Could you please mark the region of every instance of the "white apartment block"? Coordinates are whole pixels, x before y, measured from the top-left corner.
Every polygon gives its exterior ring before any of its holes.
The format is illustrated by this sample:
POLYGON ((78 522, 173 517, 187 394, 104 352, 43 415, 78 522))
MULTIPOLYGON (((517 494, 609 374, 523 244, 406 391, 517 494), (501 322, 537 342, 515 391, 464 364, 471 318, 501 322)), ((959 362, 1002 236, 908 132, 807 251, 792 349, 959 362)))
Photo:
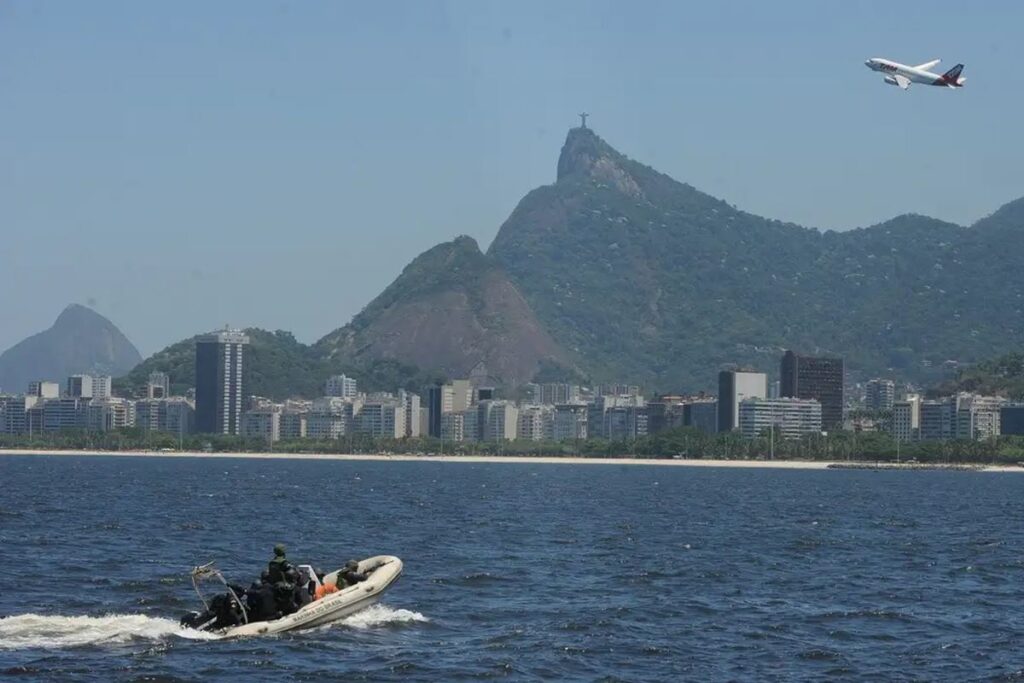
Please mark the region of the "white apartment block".
POLYGON ((739 402, 739 429, 744 438, 755 438, 772 429, 776 438, 789 439, 796 439, 808 433, 820 433, 822 428, 821 405, 817 400, 811 399, 781 398, 770 399, 766 398, 750 398, 739 402))
POLYGON ((324 395, 330 397, 351 398, 355 398, 358 392, 357 387, 357 381, 353 378, 348 377, 343 374, 329 377, 325 384, 324 395))

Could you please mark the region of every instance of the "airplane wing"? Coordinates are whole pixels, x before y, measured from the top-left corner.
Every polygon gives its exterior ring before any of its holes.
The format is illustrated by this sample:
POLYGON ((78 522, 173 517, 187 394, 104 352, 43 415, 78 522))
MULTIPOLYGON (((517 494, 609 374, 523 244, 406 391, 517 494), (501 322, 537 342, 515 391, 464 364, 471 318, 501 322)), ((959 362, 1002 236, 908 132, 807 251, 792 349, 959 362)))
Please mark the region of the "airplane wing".
POLYGON ((893 77, 900 88, 907 90, 912 82, 904 76, 898 74, 893 77))
POLYGON ((941 59, 937 59, 918 65, 914 66, 913 68, 926 71, 938 65, 941 61, 941 59))

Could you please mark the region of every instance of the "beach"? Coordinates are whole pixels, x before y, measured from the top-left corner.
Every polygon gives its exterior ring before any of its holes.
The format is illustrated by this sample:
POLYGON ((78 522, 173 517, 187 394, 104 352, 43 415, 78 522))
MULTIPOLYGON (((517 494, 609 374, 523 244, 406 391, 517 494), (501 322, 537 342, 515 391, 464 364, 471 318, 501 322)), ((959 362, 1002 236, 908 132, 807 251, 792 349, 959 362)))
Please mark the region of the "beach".
POLYGON ((717 468, 813 470, 846 469, 924 470, 949 469, 988 472, 1024 473, 1024 468, 1016 465, 1001 465, 966 463, 891 463, 868 461, 737 460, 723 459, 653 459, 622 457, 601 458, 541 456, 450 455, 298 453, 272 452, 234 452, 160 451, 127 450, 123 451, 0 449, 0 455, 65 457, 69 456, 191 458, 227 458, 234 459, 348 461, 467 463, 582 465, 619 465, 717 468))

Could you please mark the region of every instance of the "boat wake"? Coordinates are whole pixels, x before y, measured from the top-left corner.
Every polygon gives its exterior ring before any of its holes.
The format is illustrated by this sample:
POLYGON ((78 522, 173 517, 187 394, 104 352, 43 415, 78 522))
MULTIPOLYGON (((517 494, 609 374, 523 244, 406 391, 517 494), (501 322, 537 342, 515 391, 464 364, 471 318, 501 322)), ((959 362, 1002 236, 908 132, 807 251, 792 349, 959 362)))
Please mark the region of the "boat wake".
POLYGON ((420 613, 405 609, 394 609, 382 604, 376 604, 351 615, 341 620, 338 624, 352 628, 363 629, 417 622, 429 622, 428 618, 420 613))
POLYGON ((190 639, 205 640, 216 639, 216 635, 181 628, 176 620, 150 617, 144 615, 110 614, 98 617, 25 614, 0 618, 0 650, 62 648, 92 645, 113 645, 146 640, 160 640, 175 636, 190 639))
MULTIPOLYGON (((67 648, 94 645, 116 645, 139 641, 157 641, 174 637, 193 640, 217 640, 219 635, 181 627, 176 620, 139 615, 111 614, 98 617, 25 614, 0 618, 0 650, 67 648)), ((342 619, 338 624, 349 628, 366 629, 429 621, 423 614, 405 609, 396 609, 377 604, 342 619)))

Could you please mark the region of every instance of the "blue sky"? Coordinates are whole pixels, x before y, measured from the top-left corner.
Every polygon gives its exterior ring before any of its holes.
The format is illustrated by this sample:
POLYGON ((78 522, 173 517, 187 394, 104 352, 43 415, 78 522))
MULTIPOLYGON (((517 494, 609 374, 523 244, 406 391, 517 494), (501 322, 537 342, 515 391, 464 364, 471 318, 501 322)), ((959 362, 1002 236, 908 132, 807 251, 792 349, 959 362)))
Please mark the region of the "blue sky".
POLYGON ((227 324, 290 330, 307 343, 348 321, 424 249, 462 233, 486 245, 526 191, 553 181, 559 148, 578 111, 588 110, 592 127, 620 151, 746 210, 823 229, 850 229, 912 211, 967 224, 1024 194, 1020 115, 1024 107, 1020 40, 1024 3, 1010 2, 429 2, 0 2, 0 274, 0 350, 49 325, 67 302, 86 302, 114 320, 146 355, 190 334, 227 324), (870 55, 917 63, 941 56, 943 70, 962 60, 969 83, 960 92, 916 86, 902 93, 862 66, 870 55))

